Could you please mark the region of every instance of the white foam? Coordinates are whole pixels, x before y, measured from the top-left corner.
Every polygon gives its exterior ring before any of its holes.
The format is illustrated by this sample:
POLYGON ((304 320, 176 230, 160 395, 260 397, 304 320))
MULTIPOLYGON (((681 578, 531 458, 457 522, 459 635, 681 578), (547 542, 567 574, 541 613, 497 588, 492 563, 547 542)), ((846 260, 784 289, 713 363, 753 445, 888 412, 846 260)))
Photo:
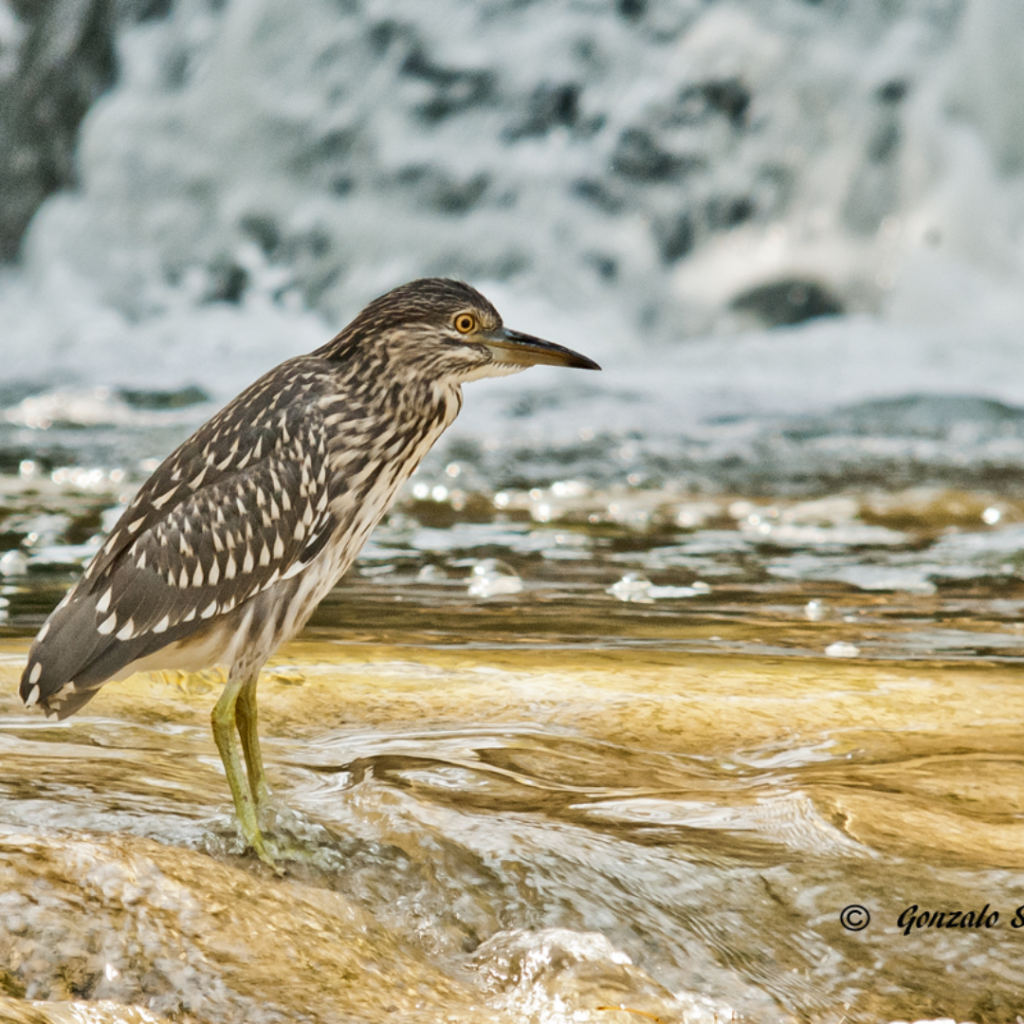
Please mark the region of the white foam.
MULTIPOLYGON (((738 411, 800 411, 904 392, 970 392, 1024 404, 1024 378, 1018 372, 1024 339, 1024 92, 1020 87, 1024 23, 1017 0, 990 0, 944 20, 916 7, 891 16, 877 5, 853 5, 848 13, 752 2, 651 10, 638 25, 626 25, 609 5, 558 8, 383 0, 348 14, 332 3, 255 0, 222 6, 178 3, 169 17, 122 30, 120 82, 88 113, 78 152, 81 188, 45 202, 26 237, 24 267, 0 275, 1 380, 171 388, 195 382, 222 401, 283 357, 320 345, 371 296, 420 273, 459 274, 485 287, 514 326, 578 347, 608 364, 604 377, 588 376, 590 426, 643 430, 671 419, 675 427, 738 411), (743 288, 795 275, 813 277, 840 294, 855 317, 779 331, 748 330, 723 306, 743 288), (667 267, 658 256, 656 225, 674 211, 731 196, 752 196, 756 216, 733 229, 699 233, 691 256, 667 267), (699 156, 709 167, 675 183, 646 183, 611 169, 624 131, 645 130, 668 153, 699 156), (734 77, 750 91, 749 109, 733 123, 719 110, 690 123, 670 117, 681 91, 734 77), (456 104, 472 83, 447 88, 407 69, 416 52, 438 67, 491 75, 487 100, 434 120, 416 113, 441 94, 456 104), (517 135, 538 86, 578 86, 576 125, 517 135), (580 199, 573 187, 588 177, 621 192, 618 212, 580 199), (216 301, 218 266, 245 276, 240 302, 216 301), (480 175, 482 198, 455 207, 480 175), (259 247, 255 220, 280 237, 259 247), (615 265, 607 279, 594 270, 602 258, 615 265)), ((539 371, 516 380, 476 385, 459 430, 478 436, 494 431, 489 397, 566 386, 566 375, 539 371)))

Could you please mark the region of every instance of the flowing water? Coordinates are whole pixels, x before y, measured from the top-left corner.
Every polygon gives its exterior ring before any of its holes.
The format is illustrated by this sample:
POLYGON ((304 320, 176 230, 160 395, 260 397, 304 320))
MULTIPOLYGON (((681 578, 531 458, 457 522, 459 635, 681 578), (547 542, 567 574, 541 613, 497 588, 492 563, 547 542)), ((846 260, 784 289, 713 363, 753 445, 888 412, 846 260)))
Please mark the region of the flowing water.
POLYGON ((14 693, 29 638, 94 546, 95 530, 121 506, 99 473, 31 475, 6 479, 0 758, 0 932, 4 1020, 61 1020, 59 1006, 79 1007, 80 1020, 293 1021, 878 1021, 944 1017, 981 1022, 1014 1021, 1024 986, 1024 759, 1020 745, 1024 505, 980 491, 918 489, 772 501, 623 487, 600 491, 571 480, 528 491, 466 492, 418 477, 357 564, 297 641, 280 651, 260 681, 261 726, 278 815, 270 827, 286 873, 279 879, 241 850, 208 721, 220 676, 147 675, 107 686, 85 712, 60 724, 23 709, 14 693))

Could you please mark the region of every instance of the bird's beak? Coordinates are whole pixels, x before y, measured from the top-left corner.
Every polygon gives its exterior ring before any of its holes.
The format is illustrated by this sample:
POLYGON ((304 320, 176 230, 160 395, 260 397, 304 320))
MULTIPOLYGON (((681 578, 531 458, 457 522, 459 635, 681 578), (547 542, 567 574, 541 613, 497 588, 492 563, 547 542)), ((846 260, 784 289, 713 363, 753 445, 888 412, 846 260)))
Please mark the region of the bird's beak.
POLYGON ((501 327, 494 331, 484 334, 482 340, 497 361, 528 366, 544 364, 596 370, 602 369, 596 362, 568 348, 516 331, 501 327))

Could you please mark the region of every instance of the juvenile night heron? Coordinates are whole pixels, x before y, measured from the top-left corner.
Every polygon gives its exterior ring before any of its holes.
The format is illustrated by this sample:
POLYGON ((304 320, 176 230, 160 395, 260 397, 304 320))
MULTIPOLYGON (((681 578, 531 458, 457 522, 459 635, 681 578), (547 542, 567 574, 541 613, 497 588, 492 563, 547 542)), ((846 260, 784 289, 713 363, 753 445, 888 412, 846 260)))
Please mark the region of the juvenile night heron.
POLYGON ((424 279, 399 287, 369 304, 339 335, 312 354, 288 360, 256 381, 172 453, 141 488, 80 580, 45 622, 31 647, 19 690, 23 700, 63 719, 83 707, 106 681, 149 670, 227 667, 227 683, 212 712, 212 726, 245 840, 262 860, 272 863, 258 823, 269 796, 258 739, 256 693, 259 670, 279 645, 296 635, 319 603, 349 567, 400 488, 460 410, 462 382, 512 373, 540 363, 598 370, 595 362, 566 348, 505 328, 493 305, 471 286, 450 280, 424 279))

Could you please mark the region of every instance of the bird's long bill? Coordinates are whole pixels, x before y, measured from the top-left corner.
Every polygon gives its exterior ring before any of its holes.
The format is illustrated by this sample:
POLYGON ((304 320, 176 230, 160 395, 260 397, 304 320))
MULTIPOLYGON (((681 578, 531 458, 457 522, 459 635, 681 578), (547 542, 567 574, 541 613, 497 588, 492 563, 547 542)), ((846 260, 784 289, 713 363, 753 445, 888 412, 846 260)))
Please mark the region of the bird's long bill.
POLYGON ((486 336, 485 344, 498 361, 528 366, 544 364, 596 370, 602 369, 596 362, 570 349, 535 337, 505 328, 501 328, 486 336))

